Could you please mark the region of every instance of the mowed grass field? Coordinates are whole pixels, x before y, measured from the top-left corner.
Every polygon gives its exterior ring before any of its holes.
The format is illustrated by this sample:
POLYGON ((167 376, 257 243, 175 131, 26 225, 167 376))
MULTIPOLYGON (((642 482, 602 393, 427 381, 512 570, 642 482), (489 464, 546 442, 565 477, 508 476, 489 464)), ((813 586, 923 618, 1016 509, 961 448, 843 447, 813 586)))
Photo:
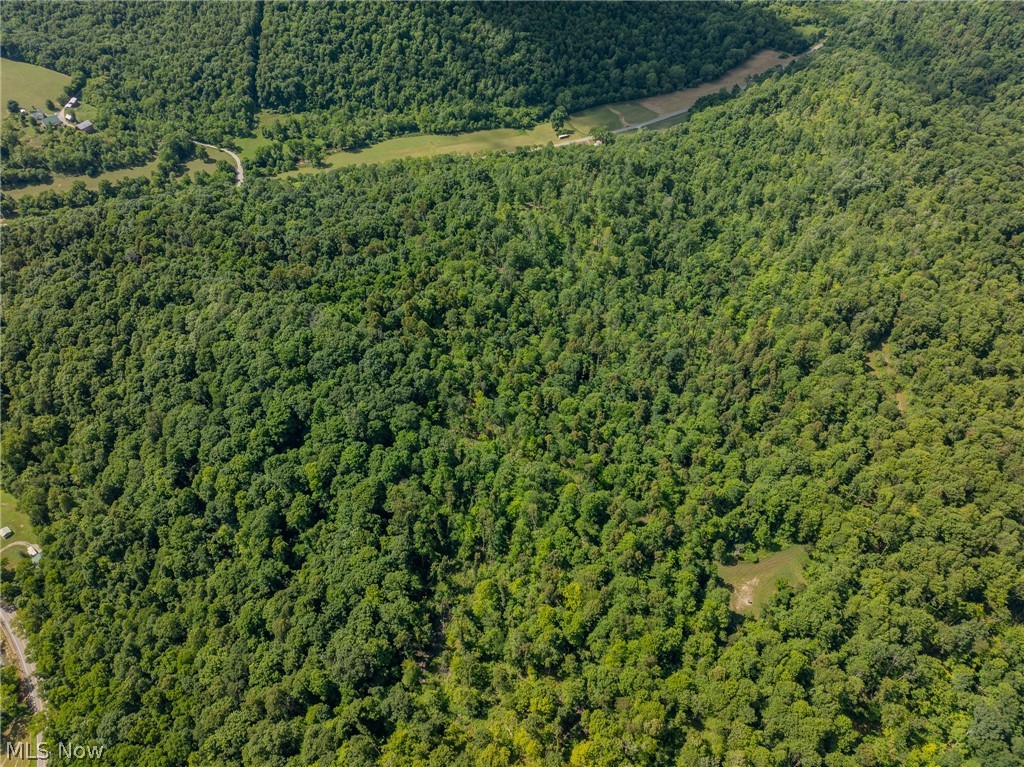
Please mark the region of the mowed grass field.
MULTIPOLYGON (((18 509, 16 499, 4 490, 0 490, 0 527, 7 526, 12 528, 13 534, 10 538, 0 542, 1 547, 13 541, 26 541, 30 543, 38 543, 36 534, 27 516, 18 509)), ((23 547, 14 547, 2 553, 2 561, 14 564, 26 555, 23 547)))
POLYGON ((287 115, 270 112, 260 112, 257 116, 257 123, 254 136, 234 139, 234 144, 238 146, 237 151, 242 160, 244 165, 255 158, 255 152, 259 147, 272 144, 272 141, 260 135, 260 129, 287 117, 287 115))
POLYGON ((801 545, 794 545, 782 551, 761 556, 758 562, 742 562, 735 565, 718 565, 718 574, 732 589, 729 609, 741 614, 751 614, 755 617, 759 616, 766 603, 776 592, 775 580, 784 579, 795 585, 805 585, 806 581, 802 574, 802 569, 808 558, 806 547, 801 545))
POLYGON ((395 138, 358 150, 333 153, 325 158, 326 167, 305 166, 282 175, 290 176, 355 165, 378 163, 409 157, 426 157, 451 153, 470 154, 489 151, 508 151, 521 147, 542 145, 557 140, 557 135, 546 122, 530 130, 508 129, 495 129, 452 135, 417 134, 395 138))
POLYGON ((18 102, 20 107, 29 110, 34 106, 44 110, 49 114, 53 111, 46 108, 46 101, 50 99, 57 103, 63 91, 71 83, 71 78, 67 75, 37 66, 0 57, 0 109, 7 115, 6 102, 13 99, 18 102))
MULTIPOLYGON (((360 150, 336 152, 326 156, 324 166, 305 166, 281 175, 292 176, 354 165, 378 163, 409 157, 426 157, 450 153, 470 154, 488 151, 507 151, 522 147, 537 146, 557 141, 557 134, 545 122, 530 130, 498 129, 470 132, 454 135, 410 135, 388 140, 360 150)), ((770 49, 759 52, 718 79, 695 87, 653 97, 598 106, 569 115, 565 132, 570 133, 574 139, 627 126, 647 121, 683 109, 688 109, 702 97, 746 82, 749 78, 763 73, 777 66, 788 64, 795 58, 770 49)), ((236 139, 242 150, 243 161, 260 145, 268 141, 262 138, 236 139)), ((651 125, 652 129, 666 128, 686 120, 685 114, 651 125)), ((261 125, 281 118, 270 113, 260 116, 261 125)))
POLYGON ((607 106, 603 105, 578 112, 570 115, 568 123, 580 135, 585 135, 618 129, 623 127, 620 118, 610 110, 607 106))
POLYGON ((568 123, 582 136, 607 130, 614 130, 655 118, 660 114, 645 107, 638 102, 621 102, 613 104, 598 106, 570 115, 568 123))

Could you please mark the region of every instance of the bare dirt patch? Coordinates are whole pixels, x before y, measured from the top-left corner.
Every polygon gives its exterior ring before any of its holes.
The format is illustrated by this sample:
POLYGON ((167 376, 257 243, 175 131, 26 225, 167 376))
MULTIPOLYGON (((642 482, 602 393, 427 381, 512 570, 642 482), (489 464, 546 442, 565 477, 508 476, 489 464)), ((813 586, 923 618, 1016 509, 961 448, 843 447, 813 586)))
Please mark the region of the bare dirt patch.
POLYGON ((781 579, 795 585, 806 585, 806 580, 802 573, 802 568, 808 559, 806 546, 796 545, 775 553, 760 555, 757 562, 743 562, 733 565, 718 565, 719 576, 731 587, 730 610, 740 614, 751 614, 756 617, 760 615, 762 609, 777 591, 776 582, 781 579))

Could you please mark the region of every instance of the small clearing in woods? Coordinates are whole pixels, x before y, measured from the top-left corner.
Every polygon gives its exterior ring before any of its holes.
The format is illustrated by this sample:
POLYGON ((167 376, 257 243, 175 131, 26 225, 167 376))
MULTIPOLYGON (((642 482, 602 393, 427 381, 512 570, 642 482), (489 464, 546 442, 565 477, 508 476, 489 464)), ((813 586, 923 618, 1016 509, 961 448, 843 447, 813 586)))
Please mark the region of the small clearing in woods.
POLYGON ((776 592, 776 581, 781 578, 794 585, 807 585, 801 571, 808 558, 806 547, 801 545, 794 545, 780 552, 761 555, 758 562, 741 562, 735 565, 718 565, 718 574, 731 588, 730 609, 736 613, 750 614, 757 618, 769 600, 776 592))
MULTIPOLYGON (((0 547, 14 540, 20 540, 35 544, 39 540, 27 515, 18 509, 18 505, 16 499, 4 490, 0 489, 0 527, 5 526, 12 528, 13 534, 8 540, 0 540, 0 547)), ((4 552, 0 557, 0 561, 14 565, 23 558, 27 557, 23 548, 13 547, 4 552)))
POLYGON ((888 342, 884 342, 878 350, 873 351, 868 354, 868 364, 872 372, 882 383, 884 389, 894 400, 901 413, 907 412, 909 402, 906 392, 900 388, 895 369, 893 365, 888 342))

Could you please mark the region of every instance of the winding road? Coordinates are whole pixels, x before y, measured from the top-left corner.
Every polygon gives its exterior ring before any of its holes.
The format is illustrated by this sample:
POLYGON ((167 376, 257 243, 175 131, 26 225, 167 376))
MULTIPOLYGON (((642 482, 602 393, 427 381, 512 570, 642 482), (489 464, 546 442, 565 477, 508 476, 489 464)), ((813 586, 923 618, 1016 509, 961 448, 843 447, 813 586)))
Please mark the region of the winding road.
POLYGON ((193 140, 193 143, 199 146, 217 150, 226 153, 232 157, 236 166, 236 186, 241 187, 244 181, 244 171, 241 159, 237 154, 230 150, 225 148, 193 140))
MULTIPOLYGON (((0 603, 0 624, 5 638, 5 642, 13 651, 15 660, 19 668, 20 675, 23 681, 33 713, 42 712, 45 706, 39 691, 39 682, 35 672, 35 664, 27 659, 27 646, 25 642, 14 630, 14 622, 16 618, 16 614, 0 603)), ((45 767, 47 759, 40 755, 40 748, 43 742, 43 732, 38 732, 36 738, 36 755, 35 764, 45 767)), ((0 548, 0 554, 14 547, 23 547, 27 548, 30 544, 24 541, 13 541, 0 548)))
MULTIPOLYGON (((244 181, 244 170, 241 158, 234 152, 229 149, 194 140, 192 141, 196 145, 223 152, 232 158, 236 167, 236 186, 241 187, 244 181)), ((65 113, 68 106, 64 104, 57 114, 64 126, 75 128, 75 123, 68 119, 65 113)))

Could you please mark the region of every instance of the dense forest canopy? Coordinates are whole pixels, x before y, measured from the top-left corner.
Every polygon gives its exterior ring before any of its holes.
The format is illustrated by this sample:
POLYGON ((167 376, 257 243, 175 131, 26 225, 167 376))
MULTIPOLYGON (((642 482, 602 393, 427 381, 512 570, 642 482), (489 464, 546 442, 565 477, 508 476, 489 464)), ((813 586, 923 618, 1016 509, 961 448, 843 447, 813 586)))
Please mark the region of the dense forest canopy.
POLYGON ((103 2, 72 3, 13 0, 4 3, 0 40, 2 55, 70 74, 73 80, 60 101, 75 95, 98 110, 96 135, 61 129, 46 131, 42 152, 23 146, 17 165, 41 165, 60 173, 91 173, 139 164, 153 157, 163 141, 184 136, 219 141, 248 133, 256 111, 252 92, 255 4, 208 2, 103 2))
POLYGON ((4 594, 21 608, 50 707, 49 739, 103 742, 113 765, 661 766, 666 765, 1013 767, 1024 762, 1024 220, 1022 8, 1012 5, 869 6, 836 8, 827 46, 815 56, 663 133, 620 138, 604 145, 396 163, 287 181, 206 176, 174 185, 135 183, 50 211, 28 209, 4 225, 3 480, 41 529, 46 558, 20 565, 4 594), (715 568, 738 546, 770 552, 796 542, 810 547, 805 588, 782 587, 756 620, 729 612, 729 592, 715 568))
POLYGON ((501 126, 526 127, 546 118, 555 107, 569 112, 604 103, 667 92, 711 80, 766 46, 798 52, 807 42, 763 6, 716 3, 539 3, 526 10, 520 3, 488 2, 481 3, 393 5, 331 3, 313 4, 269 3, 262 17, 260 58, 256 71, 256 89, 261 107, 290 113, 313 111, 309 115, 275 124, 267 133, 278 138, 311 136, 324 137, 333 146, 348 146, 406 131, 445 132, 501 126))
POLYGON ((46 151, 35 150, 11 136, 4 158, 11 168, 44 168, 63 173, 87 173, 138 164, 155 153, 162 142, 184 136, 220 143, 252 133, 259 109, 296 115, 265 128, 274 140, 260 166, 285 151, 305 157, 328 148, 371 142, 409 131, 451 132, 482 128, 532 126, 558 108, 577 109, 599 103, 668 91, 712 79, 765 46, 797 51, 807 43, 765 7, 725 4, 550 3, 524 9, 517 3, 320 3, 116 2, 64 3, 6 0, 0 42, 4 55, 74 75, 68 92, 99 108, 98 133, 92 137, 61 130, 46 133, 46 151))
POLYGON ((520 4, 500 2, 453 4, 421 3, 412 10, 400 5, 268 3, 262 18, 261 57, 256 75, 258 97, 262 107, 290 111, 341 109, 363 112, 414 112, 448 106, 452 111, 563 107, 569 110, 681 88, 710 80, 762 48, 800 46, 801 39, 762 7, 731 4, 546 3, 525 11, 520 4))

